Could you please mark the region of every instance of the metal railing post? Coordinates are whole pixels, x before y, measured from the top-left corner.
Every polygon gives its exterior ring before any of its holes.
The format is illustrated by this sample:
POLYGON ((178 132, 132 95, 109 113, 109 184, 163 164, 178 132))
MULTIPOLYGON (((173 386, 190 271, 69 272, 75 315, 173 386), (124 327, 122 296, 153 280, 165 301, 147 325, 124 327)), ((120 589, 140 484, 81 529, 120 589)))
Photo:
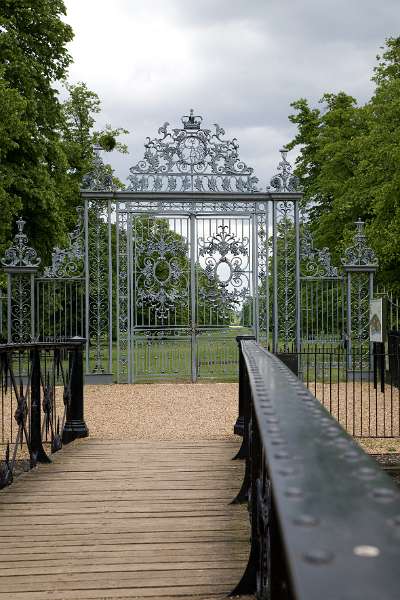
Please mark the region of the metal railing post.
POLYGON ((84 383, 83 360, 83 345, 85 341, 83 338, 73 338, 73 340, 80 343, 70 350, 69 358, 70 362, 70 378, 69 395, 66 414, 66 420, 62 435, 62 440, 63 444, 69 443, 75 439, 80 438, 87 437, 89 433, 87 426, 84 419, 84 383))
POLYGON ((38 347, 34 347, 31 351, 31 396, 30 419, 30 446, 31 466, 35 466, 36 462, 43 463, 50 463, 51 461, 44 450, 42 442, 41 417, 41 378, 40 355, 40 351, 38 347))
POLYGON ((249 559, 244 573, 239 583, 229 595, 233 597, 240 595, 253 595, 257 590, 257 573, 260 560, 260 539, 259 524, 260 496, 259 490, 261 467, 261 449, 260 438, 257 423, 251 419, 249 435, 251 436, 250 453, 248 464, 248 487, 251 492, 248 496, 249 504, 249 511, 251 527, 251 532, 250 539, 251 543, 249 559))
MULTIPOLYGON (((246 460, 245 471, 243 481, 240 489, 237 495, 232 502, 232 504, 243 503, 248 501, 251 482, 251 454, 250 450, 252 441, 252 398, 249 378, 242 351, 241 344, 243 338, 247 340, 246 336, 243 336, 239 343, 241 349, 242 365, 241 379, 243 422, 243 439, 241 448, 235 458, 245 458, 246 460)), ((254 336, 250 339, 254 340, 254 336)))
POLYGON ((249 391, 248 380, 246 376, 246 372, 241 345, 241 340, 255 340, 255 336, 237 336, 236 340, 238 344, 239 360, 239 381, 238 400, 239 398, 238 407, 238 416, 234 428, 234 434, 238 435, 243 437, 242 445, 238 452, 233 459, 242 459, 246 457, 246 450, 244 440, 244 432, 245 426, 244 422, 245 416, 245 407, 249 400, 249 391))

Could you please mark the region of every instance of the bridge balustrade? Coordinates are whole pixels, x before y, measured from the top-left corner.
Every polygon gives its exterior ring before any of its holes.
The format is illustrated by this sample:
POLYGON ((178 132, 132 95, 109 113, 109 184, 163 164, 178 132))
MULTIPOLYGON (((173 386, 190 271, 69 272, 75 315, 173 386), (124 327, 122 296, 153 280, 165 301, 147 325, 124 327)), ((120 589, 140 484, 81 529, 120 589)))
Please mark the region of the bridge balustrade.
POLYGON ((236 458, 245 458, 246 466, 243 484, 234 502, 248 502, 251 527, 251 551, 246 569, 241 580, 231 595, 256 594, 258 598, 274 600, 367 599, 394 600, 399 598, 400 591, 400 493, 395 484, 359 446, 292 372, 277 358, 251 339, 239 338, 238 342, 240 351, 240 380, 239 417, 234 430, 243 432, 243 445, 236 458))
POLYGON ((79 437, 85 437, 89 434, 84 419, 83 396, 83 350, 86 339, 80 338, 73 338, 67 341, 54 343, 40 342, 18 344, 14 343, 0 345, 0 382, 1 404, 0 409, 1 441, 4 451, 4 459, 0 466, 0 489, 11 484, 16 471, 32 468, 38 463, 52 462, 48 454, 56 452, 65 444, 79 437))

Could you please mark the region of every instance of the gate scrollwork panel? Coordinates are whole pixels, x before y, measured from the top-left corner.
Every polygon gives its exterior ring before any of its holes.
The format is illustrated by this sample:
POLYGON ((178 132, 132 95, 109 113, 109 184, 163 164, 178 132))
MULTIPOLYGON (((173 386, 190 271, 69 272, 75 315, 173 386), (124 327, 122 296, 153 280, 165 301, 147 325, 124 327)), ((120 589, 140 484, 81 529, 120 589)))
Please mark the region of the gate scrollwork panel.
POLYGON ((196 286, 195 295, 197 376, 209 378, 233 379, 237 372, 237 350, 235 338, 239 334, 252 333, 254 324, 254 283, 253 279, 254 261, 254 249, 252 245, 252 215, 244 217, 217 218, 205 216, 197 218, 196 227, 196 286))
MULTIPOLYGON (((132 233, 133 272, 135 293, 134 322, 134 327, 149 327, 162 325, 179 326, 189 326, 189 277, 190 267, 188 255, 188 242, 184 235, 180 235, 170 227, 166 219, 136 217, 133 222, 132 233)), ((183 229, 187 231, 187 224, 186 219, 180 219, 183 229)))
MULTIPOLYGON (((198 239, 198 275, 197 279, 198 293, 198 302, 197 306, 198 318, 198 323, 203 326, 240 324, 243 305, 250 296, 250 278, 251 274, 250 259, 250 245, 249 234, 241 237, 231 229, 233 225, 220 224, 215 220, 211 221, 212 234, 205 237, 201 235, 198 239)), ((249 222, 247 222, 247 230, 249 233, 249 222)), ((233 227, 238 228, 237 221, 233 227)), ((243 221, 241 223, 243 229, 243 221)))
POLYGON ((155 215, 149 216, 130 214, 128 218, 128 259, 131 295, 130 318, 131 327, 130 331, 133 381, 183 376, 190 377, 190 347, 191 325, 190 290, 190 259, 189 220, 185 216, 165 218, 155 215))

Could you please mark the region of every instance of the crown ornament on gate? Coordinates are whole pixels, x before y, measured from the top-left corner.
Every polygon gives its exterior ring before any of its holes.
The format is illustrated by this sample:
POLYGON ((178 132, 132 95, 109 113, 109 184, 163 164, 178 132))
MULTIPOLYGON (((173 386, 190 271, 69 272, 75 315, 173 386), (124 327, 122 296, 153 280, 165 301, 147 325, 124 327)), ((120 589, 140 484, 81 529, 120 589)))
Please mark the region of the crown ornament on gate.
POLYGON ((299 178, 292 173, 292 166, 287 159, 288 149, 284 147, 280 150, 281 156, 281 160, 277 167, 278 172, 270 179, 270 186, 267 187, 267 191, 271 189, 276 192, 293 192, 300 191, 300 185, 299 178))
POLYGON ((194 110, 190 108, 190 114, 188 115, 184 115, 181 120, 183 124, 185 130, 199 130, 203 119, 200 115, 194 115, 194 110))
POLYGON ((356 227, 356 231, 353 237, 353 245, 348 247, 345 251, 341 261, 344 267, 378 267, 378 260, 374 251, 367 244, 367 239, 365 233, 365 222, 359 218, 355 223, 356 227))
POLYGON ((6 250, 1 262, 4 267, 9 268, 16 268, 35 269, 39 267, 41 260, 37 255, 37 253, 33 248, 28 245, 28 237, 24 232, 24 227, 27 222, 20 217, 16 222, 17 226, 17 232, 14 237, 13 244, 6 250))

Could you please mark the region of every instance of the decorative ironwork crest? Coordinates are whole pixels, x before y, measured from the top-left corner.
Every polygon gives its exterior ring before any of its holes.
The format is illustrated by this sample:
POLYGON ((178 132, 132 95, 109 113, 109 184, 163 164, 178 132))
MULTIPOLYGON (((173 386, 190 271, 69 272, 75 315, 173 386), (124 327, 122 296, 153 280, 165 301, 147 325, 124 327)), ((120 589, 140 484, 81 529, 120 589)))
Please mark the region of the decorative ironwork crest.
POLYGON ((228 225, 221 225, 217 228, 221 231, 205 239, 199 238, 199 256, 205 257, 205 273, 210 286, 199 290, 199 294, 203 301, 209 302, 211 306, 218 309, 222 316, 227 316, 228 312, 235 309, 241 302, 247 298, 249 291, 245 274, 243 260, 248 254, 248 238, 238 240, 229 230, 228 225), (215 259, 214 254, 220 255, 215 259))
POLYGON ((331 255, 327 246, 322 249, 315 249, 312 235, 310 230, 306 227, 305 227, 301 241, 300 258, 305 261, 304 270, 305 271, 304 275, 310 277, 319 277, 338 278, 339 276, 338 269, 331 264, 331 255))
POLYGON ((162 192, 237 192, 246 193, 257 192, 258 178, 253 175, 253 169, 249 167, 240 159, 238 151, 239 145, 236 139, 228 140, 224 139, 225 129, 214 123, 215 132, 201 128, 203 117, 194 115, 192 108, 190 114, 182 117, 183 128, 169 129, 169 123, 165 122, 158 130, 159 136, 153 139, 146 137, 144 158, 131 168, 129 178, 130 184, 129 189, 138 192, 162 192))
POLYGON ((288 162, 287 157, 288 150, 284 148, 280 150, 282 158, 277 167, 278 173, 273 176, 270 181, 270 185, 267 189, 271 188, 276 192, 291 192, 300 191, 299 181, 298 177, 292 174, 292 165, 288 162))
POLYGON ((52 263, 50 267, 45 268, 44 273, 44 277, 49 278, 79 277, 83 275, 84 241, 84 234, 83 211, 82 207, 77 207, 78 220, 77 224, 72 232, 68 234, 69 238, 69 244, 67 248, 63 249, 55 247, 52 256, 52 263))
POLYGON ((93 149, 94 151, 93 167, 91 171, 85 175, 82 180, 81 188, 86 191, 114 191, 116 188, 113 182, 112 176, 108 171, 100 155, 101 147, 100 145, 95 145, 93 149))
POLYGON ((248 251, 247 247, 248 243, 248 238, 244 238, 243 240, 239 240, 229 231, 229 227, 226 225, 221 225, 218 227, 220 231, 207 239, 207 242, 202 239, 200 241, 202 246, 199 252, 200 256, 210 255, 211 256, 217 252, 222 256, 219 262, 227 262, 227 256, 229 253, 235 256, 243 255, 247 255, 248 251))
POLYGON ((364 227, 365 223, 359 219, 359 220, 355 222, 356 228, 356 232, 353 238, 353 245, 347 248, 342 259, 342 264, 346 267, 357 267, 361 266, 366 267, 376 267, 378 264, 378 260, 372 248, 368 247, 364 227))
POLYGON ((1 260, 2 265, 9 268, 36 268, 40 265, 41 259, 37 256, 37 252, 32 247, 28 246, 28 236, 23 232, 26 221, 24 221, 21 216, 16 222, 18 229, 18 231, 14 238, 13 245, 6 250, 4 256, 1 260))

